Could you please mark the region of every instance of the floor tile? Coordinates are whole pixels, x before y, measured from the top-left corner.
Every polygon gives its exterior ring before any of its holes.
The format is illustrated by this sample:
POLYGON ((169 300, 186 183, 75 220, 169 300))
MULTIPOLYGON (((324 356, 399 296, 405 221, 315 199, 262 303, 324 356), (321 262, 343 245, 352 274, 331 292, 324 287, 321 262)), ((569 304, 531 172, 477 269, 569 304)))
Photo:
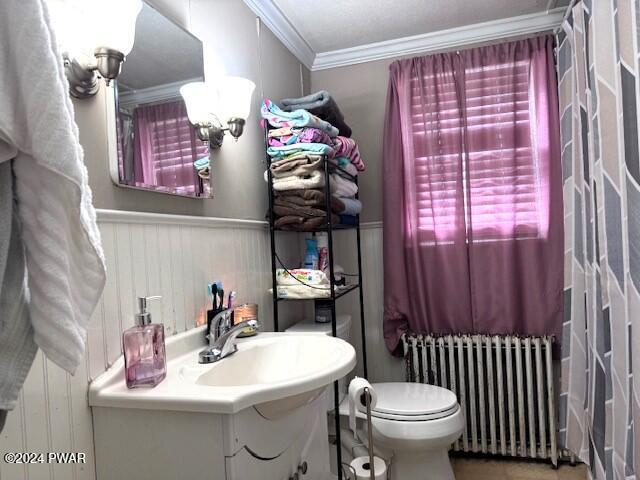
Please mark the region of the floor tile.
POLYGON ((452 464, 457 480, 577 480, 586 480, 586 467, 581 464, 574 467, 562 463, 559 469, 553 469, 550 464, 541 462, 523 461, 504 459, 459 458, 452 458, 452 464))
POLYGON ((583 464, 579 464, 575 466, 571 466, 567 464, 562 464, 558 471, 558 480, 583 480, 587 479, 587 466, 583 464))

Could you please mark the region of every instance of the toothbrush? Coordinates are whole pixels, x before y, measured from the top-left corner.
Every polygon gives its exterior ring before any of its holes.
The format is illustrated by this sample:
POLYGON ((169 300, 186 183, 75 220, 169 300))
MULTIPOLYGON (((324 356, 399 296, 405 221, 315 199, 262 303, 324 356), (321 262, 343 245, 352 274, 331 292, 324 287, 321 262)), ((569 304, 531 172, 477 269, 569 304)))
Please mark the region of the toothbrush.
POLYGON ((236 296, 236 292, 231 290, 228 296, 227 308, 231 309, 232 308, 233 308, 234 301, 236 296))

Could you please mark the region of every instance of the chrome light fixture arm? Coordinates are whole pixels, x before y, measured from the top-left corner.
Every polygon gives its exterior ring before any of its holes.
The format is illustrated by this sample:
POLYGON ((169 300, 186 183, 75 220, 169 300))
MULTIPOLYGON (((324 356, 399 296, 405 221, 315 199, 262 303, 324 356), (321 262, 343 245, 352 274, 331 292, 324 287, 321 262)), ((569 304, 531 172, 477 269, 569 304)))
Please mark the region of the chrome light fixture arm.
POLYGON ((96 49, 94 53, 95 59, 95 63, 90 61, 85 57, 71 57, 66 51, 63 55, 65 73, 69 82, 70 89, 70 93, 73 97, 81 99, 90 97, 96 94, 99 89, 98 74, 105 79, 107 85, 119 75, 121 66, 125 59, 124 54, 116 50, 101 47, 96 49))
POLYGON ((223 143, 225 133, 228 132, 233 136, 236 141, 242 135, 244 128, 245 120, 241 118, 233 118, 229 119, 227 128, 209 123, 199 123, 194 125, 195 130, 198 137, 201 141, 206 142, 213 148, 220 148, 223 143))

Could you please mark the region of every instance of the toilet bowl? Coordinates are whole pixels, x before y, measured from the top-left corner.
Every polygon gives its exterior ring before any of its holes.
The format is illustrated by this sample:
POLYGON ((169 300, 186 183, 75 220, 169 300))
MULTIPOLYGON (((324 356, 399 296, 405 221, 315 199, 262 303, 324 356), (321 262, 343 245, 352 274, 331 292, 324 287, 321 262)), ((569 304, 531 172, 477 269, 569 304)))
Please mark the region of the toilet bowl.
MULTIPOLYGON (((377 403, 372 410, 372 432, 375 447, 386 453, 391 462, 391 480, 455 480, 448 454, 449 447, 462 433, 464 422, 463 414, 453 392, 437 386, 415 383, 392 382, 372 384, 378 398, 377 403)), ((365 418, 365 414, 359 413, 358 417, 365 418)))
MULTIPOLYGON (((391 480, 455 480, 448 456, 449 446, 461 435, 464 424, 464 418, 454 393, 441 387, 417 383, 390 382, 373 384, 377 397, 377 404, 372 410, 373 439, 376 450, 384 454, 387 460, 391 460, 390 476, 391 480)), ((292 332, 314 332, 327 335, 332 335, 331 323, 318 323, 311 319, 306 319, 295 324, 285 331, 292 332)), ((347 315, 339 315, 336 320, 337 336, 346 341, 350 340, 351 317, 347 315)), ((340 415, 348 416, 348 405, 346 379, 341 379, 339 383, 340 415)), ((327 392, 326 404, 328 413, 333 411, 334 401, 333 386, 327 392)), ((365 431, 359 438, 366 441, 367 436, 365 431)), ((363 412, 358 412, 358 418, 366 418, 363 412)))

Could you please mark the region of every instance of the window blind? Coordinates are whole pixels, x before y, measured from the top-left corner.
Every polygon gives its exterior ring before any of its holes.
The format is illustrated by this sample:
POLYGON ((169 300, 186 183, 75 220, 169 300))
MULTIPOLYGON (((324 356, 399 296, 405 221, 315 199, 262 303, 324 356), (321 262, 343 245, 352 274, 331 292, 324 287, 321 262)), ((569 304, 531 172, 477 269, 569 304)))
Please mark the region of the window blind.
POLYGON ((429 75, 413 78, 411 102, 413 146, 416 160, 414 185, 418 211, 419 230, 426 241, 450 241, 463 235, 469 241, 498 240, 504 238, 529 238, 538 236, 540 223, 539 180, 536 157, 532 143, 533 135, 530 114, 529 62, 512 62, 511 63, 474 69, 464 69, 461 75, 429 75))
MULTIPOLYGON (((145 110, 137 116, 138 122, 144 122, 148 135, 152 159, 150 166, 156 186, 165 186, 177 193, 186 193, 190 194, 199 193, 200 188, 197 174, 192 164, 197 159, 208 155, 208 148, 206 144, 198 139, 193 128, 189 122, 184 102, 180 100, 174 102, 138 107, 145 110)), ((138 125, 138 132, 144 126, 138 125)))

